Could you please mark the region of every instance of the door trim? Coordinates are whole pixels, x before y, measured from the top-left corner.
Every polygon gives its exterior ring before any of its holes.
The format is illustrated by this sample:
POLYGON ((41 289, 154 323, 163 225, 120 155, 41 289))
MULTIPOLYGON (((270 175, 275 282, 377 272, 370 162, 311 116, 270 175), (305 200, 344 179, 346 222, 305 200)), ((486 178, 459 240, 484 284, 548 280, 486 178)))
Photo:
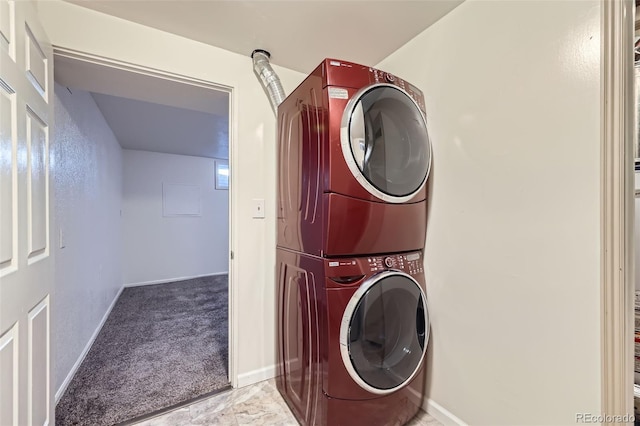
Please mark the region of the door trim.
POLYGON ((634 209, 633 182, 633 142, 635 135, 633 61, 634 5, 631 0, 615 1, 601 0, 602 19, 601 60, 601 133, 601 286, 601 331, 602 379, 601 394, 603 415, 633 415, 633 314, 634 294, 632 246, 634 209))
MULTIPOLYGON (((229 156, 230 172, 228 193, 229 197, 229 253, 236 251, 235 244, 235 230, 233 224, 234 210, 234 175, 237 168, 237 157, 234 153, 237 145, 237 130, 236 126, 237 106, 237 98, 234 87, 185 75, 170 72, 76 50, 53 45, 54 58, 66 58, 105 67, 112 68, 198 87, 208 90, 223 91, 229 93, 229 127, 228 131, 229 137, 229 156)), ((229 294, 228 309, 229 335, 228 378, 233 388, 237 387, 238 383, 236 368, 238 364, 238 337, 235 328, 237 321, 237 305, 239 300, 235 283, 234 265, 231 258, 229 258, 229 270, 228 275, 229 294)))

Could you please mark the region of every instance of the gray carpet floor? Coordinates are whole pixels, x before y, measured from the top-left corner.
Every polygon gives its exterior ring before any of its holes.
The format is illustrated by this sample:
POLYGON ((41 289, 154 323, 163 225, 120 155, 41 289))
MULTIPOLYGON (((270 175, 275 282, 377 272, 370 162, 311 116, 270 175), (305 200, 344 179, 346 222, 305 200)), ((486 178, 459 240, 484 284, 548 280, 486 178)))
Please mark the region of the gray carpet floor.
POLYGON ((228 277, 223 275, 148 286, 125 288, 89 352, 56 407, 55 414, 56 425, 113 425, 197 398, 228 386, 228 277))

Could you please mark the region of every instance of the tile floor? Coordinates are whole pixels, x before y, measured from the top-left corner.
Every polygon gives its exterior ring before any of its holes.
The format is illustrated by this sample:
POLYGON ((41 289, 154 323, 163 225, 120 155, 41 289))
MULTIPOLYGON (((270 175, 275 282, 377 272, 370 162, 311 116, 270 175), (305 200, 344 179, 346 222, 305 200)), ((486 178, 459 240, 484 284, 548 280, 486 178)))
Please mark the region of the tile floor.
MULTIPOLYGON (((138 423, 134 426, 184 426, 207 425, 234 426, 239 425, 260 425, 297 426, 297 422, 275 387, 275 381, 271 379, 254 385, 221 393, 193 404, 138 423)), ((439 426, 442 424, 422 410, 407 426, 439 426)))

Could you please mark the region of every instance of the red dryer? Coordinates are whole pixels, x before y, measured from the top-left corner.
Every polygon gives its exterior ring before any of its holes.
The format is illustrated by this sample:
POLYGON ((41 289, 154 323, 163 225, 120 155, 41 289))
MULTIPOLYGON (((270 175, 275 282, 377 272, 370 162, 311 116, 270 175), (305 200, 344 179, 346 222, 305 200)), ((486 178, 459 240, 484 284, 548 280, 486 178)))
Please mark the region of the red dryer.
POLYGON ((278 247, 325 257, 359 254, 389 253, 423 249, 426 221, 426 184, 431 162, 431 149, 427 129, 423 94, 420 90, 400 78, 373 68, 344 61, 326 59, 296 88, 278 108, 278 230, 277 243, 278 247))
POLYGON ((277 387, 301 424, 338 426, 403 425, 418 412, 424 393, 424 359, 429 337, 429 322, 421 251, 390 255, 328 259, 282 249, 277 249, 278 301, 278 364, 277 387))

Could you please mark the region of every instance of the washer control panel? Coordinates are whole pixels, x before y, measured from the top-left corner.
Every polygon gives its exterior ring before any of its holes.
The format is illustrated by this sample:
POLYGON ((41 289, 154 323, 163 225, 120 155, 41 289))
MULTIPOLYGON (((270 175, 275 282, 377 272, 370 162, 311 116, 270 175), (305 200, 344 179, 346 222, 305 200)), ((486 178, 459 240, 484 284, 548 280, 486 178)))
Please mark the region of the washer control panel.
POLYGON ((371 272, 378 272, 390 269, 394 269, 403 271, 409 274, 416 274, 424 272, 422 253, 420 252, 413 252, 411 253, 399 254, 380 256, 367 257, 368 266, 371 272))

